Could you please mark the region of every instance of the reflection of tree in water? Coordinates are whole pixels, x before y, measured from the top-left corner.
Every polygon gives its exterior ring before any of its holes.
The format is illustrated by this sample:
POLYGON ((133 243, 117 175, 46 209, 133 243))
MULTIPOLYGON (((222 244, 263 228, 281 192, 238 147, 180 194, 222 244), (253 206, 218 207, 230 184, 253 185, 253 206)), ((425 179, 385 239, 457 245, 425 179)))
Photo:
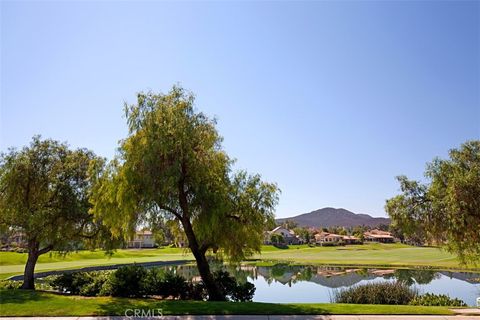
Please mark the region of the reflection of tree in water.
POLYGON ((418 270, 400 269, 396 269, 393 275, 397 280, 397 281, 401 282, 410 286, 416 283, 419 284, 428 284, 435 279, 440 278, 436 271, 428 270, 418 270))
POLYGON ((287 284, 290 286, 300 281, 308 281, 312 278, 313 272, 313 268, 309 266, 300 266, 284 264, 277 264, 270 267, 257 267, 257 273, 263 277, 268 284, 270 284, 274 281, 279 282, 283 284, 287 284))
MULTIPOLYGON (((212 271, 213 272, 221 270, 225 270, 229 272, 237 281, 243 283, 247 281, 248 277, 256 279, 256 275, 254 271, 255 267, 250 268, 243 266, 225 266, 222 262, 214 261, 209 263, 212 271)), ((166 272, 171 272, 182 276, 188 280, 199 279, 199 275, 197 267, 192 265, 180 265, 178 266, 173 266, 161 267, 166 272)))
MULTIPOLYGON (((374 273, 375 269, 348 269, 343 267, 331 266, 307 266, 283 264, 278 264, 271 266, 259 267, 251 265, 231 266, 226 266, 220 262, 211 262, 211 268, 213 272, 222 269, 226 270, 240 282, 245 282, 249 279, 258 279, 259 276, 269 284, 275 281, 290 286, 298 282, 306 281, 316 283, 323 286, 331 288, 337 288, 343 286, 351 286, 363 280, 371 280, 380 277, 387 279, 395 279, 410 286, 416 284, 424 285, 429 283, 438 278, 443 274, 450 277, 473 283, 479 283, 472 278, 480 277, 480 274, 445 272, 437 272, 430 270, 420 270, 396 269, 392 274, 380 275, 374 273)), ((181 275, 189 280, 194 279, 199 279, 198 274, 198 269, 194 266, 183 265, 179 266, 174 266, 162 267, 165 271, 169 271, 181 275)))

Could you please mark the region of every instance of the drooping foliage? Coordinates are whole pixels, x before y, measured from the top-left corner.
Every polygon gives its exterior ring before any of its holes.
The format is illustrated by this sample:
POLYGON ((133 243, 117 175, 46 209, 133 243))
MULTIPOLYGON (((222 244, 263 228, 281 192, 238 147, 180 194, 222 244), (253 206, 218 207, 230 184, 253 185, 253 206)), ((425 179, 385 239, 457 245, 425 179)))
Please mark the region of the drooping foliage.
POLYGON ((0 156, 0 225, 9 230, 18 233, 24 237, 28 250, 28 259, 25 271, 24 289, 34 289, 33 272, 38 256, 53 250, 61 252, 66 252, 77 249, 81 245, 89 245, 96 246, 100 245, 99 239, 108 234, 108 230, 93 221, 93 217, 89 212, 90 204, 88 199, 91 189, 91 181, 88 174, 90 168, 103 161, 86 149, 70 150, 67 145, 53 140, 42 140, 36 135, 29 146, 20 150, 12 149, 8 152, 0 156))
POLYGON ((480 262, 480 141, 476 140, 466 142, 458 149, 454 149, 449 152, 449 159, 436 159, 427 165, 426 176, 429 181, 425 184, 409 180, 405 176, 398 177, 402 193, 388 200, 386 204, 386 210, 392 219, 393 223, 397 225, 407 234, 424 233, 429 240, 443 245, 450 251, 458 255, 461 261, 476 263, 480 262))
POLYGON ((222 139, 215 128, 216 122, 194 108, 194 96, 177 86, 167 94, 139 93, 136 104, 124 106, 129 130, 129 136, 121 142, 118 157, 98 174, 92 199, 93 213, 111 227, 116 235, 120 235, 128 230, 131 235, 139 224, 155 223, 164 218, 176 221, 185 234, 189 247, 197 260, 200 273, 213 299, 220 299, 209 284, 213 280, 204 254, 211 249, 234 261, 238 261, 260 249, 265 224, 273 219, 273 210, 278 198, 277 185, 261 181, 260 175, 250 175, 242 171, 236 173, 232 171, 232 161, 221 146, 222 139))

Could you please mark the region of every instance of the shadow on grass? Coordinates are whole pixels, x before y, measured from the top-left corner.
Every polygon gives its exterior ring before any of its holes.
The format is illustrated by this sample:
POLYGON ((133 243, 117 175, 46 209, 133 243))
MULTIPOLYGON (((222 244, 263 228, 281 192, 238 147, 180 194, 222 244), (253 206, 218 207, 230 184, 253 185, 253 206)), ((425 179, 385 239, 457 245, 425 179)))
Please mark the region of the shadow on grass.
POLYGON ((28 303, 32 301, 43 301, 47 302, 51 298, 47 295, 42 294, 37 291, 31 290, 15 289, 5 290, 1 289, 0 292, 0 303, 4 304, 5 303, 16 303, 14 304, 28 303))

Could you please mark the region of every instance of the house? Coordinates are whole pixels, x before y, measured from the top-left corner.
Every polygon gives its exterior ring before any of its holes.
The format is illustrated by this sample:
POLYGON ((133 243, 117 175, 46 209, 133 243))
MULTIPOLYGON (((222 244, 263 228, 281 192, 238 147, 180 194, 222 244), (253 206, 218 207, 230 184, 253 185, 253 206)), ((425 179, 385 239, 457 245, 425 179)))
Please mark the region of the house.
POLYGON ((272 230, 265 233, 265 244, 271 244, 271 239, 272 235, 278 235, 282 237, 283 239, 283 243, 289 245, 296 244, 300 244, 304 242, 297 236, 295 234, 292 230, 289 230, 280 226, 278 226, 272 230))
POLYGON ((364 233, 365 242, 366 241, 376 242, 387 243, 393 243, 394 241, 394 237, 390 234, 392 233, 376 229, 374 229, 364 233))
POLYGON ((133 239, 133 240, 127 242, 127 248, 151 248, 155 247, 155 243, 153 235, 151 231, 147 230, 143 230, 141 231, 137 231, 133 239))
POLYGON ((346 244, 362 244, 362 242, 360 238, 353 236, 343 236, 343 242, 346 244))
POLYGON ((2 233, 0 236, 0 243, 2 250, 7 250, 7 251, 16 249, 17 248, 27 248, 28 244, 27 238, 25 233, 21 231, 8 231, 10 232, 2 233))
POLYGON ((334 245, 343 243, 343 236, 341 235, 325 232, 323 231, 315 235, 315 242, 322 245, 325 244, 329 244, 334 245))

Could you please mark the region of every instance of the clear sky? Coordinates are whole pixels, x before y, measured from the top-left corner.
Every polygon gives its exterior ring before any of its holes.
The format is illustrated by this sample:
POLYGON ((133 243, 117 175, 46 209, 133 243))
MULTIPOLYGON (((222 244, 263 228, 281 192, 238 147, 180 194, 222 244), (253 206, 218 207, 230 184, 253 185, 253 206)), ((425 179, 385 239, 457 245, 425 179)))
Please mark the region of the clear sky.
POLYGON ((466 1, 240 2, 75 2, 15 2, 1 1, 1 79, 0 150, 28 144, 34 134, 69 142, 72 147, 86 147, 109 159, 114 155, 118 140, 127 135, 122 103, 135 101, 135 94, 141 90, 166 91, 177 82, 196 93, 198 109, 218 118, 218 127, 228 153, 237 159, 236 167, 259 173, 267 180, 277 182, 282 192, 276 216, 283 217, 303 213, 327 206, 342 207, 360 213, 384 216, 384 201, 399 191, 394 176, 404 173, 412 178, 421 178, 426 162, 437 156, 445 157, 449 149, 467 140, 480 138, 480 1, 466 1))

